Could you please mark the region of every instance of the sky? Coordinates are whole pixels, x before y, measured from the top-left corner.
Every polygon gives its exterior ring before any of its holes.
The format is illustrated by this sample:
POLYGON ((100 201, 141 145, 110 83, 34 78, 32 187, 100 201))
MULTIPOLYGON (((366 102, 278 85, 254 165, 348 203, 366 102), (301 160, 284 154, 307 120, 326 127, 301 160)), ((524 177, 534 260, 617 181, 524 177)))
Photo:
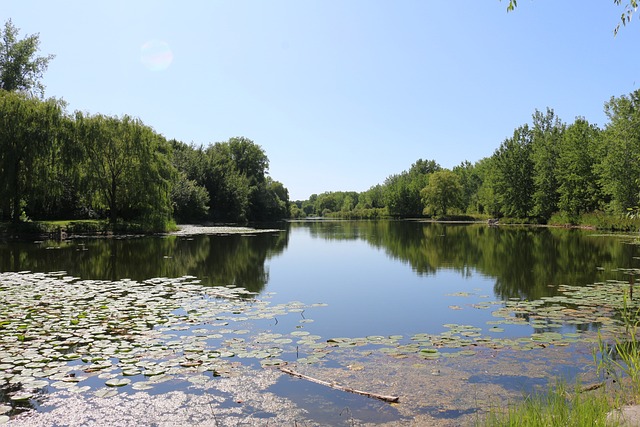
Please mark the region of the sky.
POLYGON ((364 191, 393 175, 409 169, 417 159, 434 160, 445 168, 491 156, 516 127, 530 122, 533 112, 550 108, 567 124, 580 116, 603 128, 608 123, 603 106, 611 97, 629 94, 640 86, 639 14, 614 37, 613 32, 624 9, 609 0, 522 0, 514 12, 507 13, 507 0, 200 0, 180 1, 146 0, 3 0, 0 12, 2 24, 10 18, 23 36, 39 33, 41 55, 56 54, 42 80, 46 87, 45 96, 65 99, 69 113, 77 110, 94 114, 136 116, 163 136, 200 147, 243 135, 262 147, 269 159, 269 176, 287 186, 291 200, 303 200, 326 191, 364 191))

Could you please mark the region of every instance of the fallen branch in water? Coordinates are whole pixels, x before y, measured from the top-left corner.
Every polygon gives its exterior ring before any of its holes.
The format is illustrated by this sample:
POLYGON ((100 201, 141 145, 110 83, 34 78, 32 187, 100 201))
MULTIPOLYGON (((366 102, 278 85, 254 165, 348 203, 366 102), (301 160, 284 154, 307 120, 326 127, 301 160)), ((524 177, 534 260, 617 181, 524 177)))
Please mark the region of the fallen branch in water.
POLYGON ((591 385, 582 387, 579 391, 581 393, 598 389, 604 386, 605 384, 605 382, 599 382, 601 383, 596 383, 591 385))
POLYGON ((279 367, 279 370, 294 377, 295 377, 309 381, 339 390, 381 400, 390 403, 399 403, 399 397, 397 396, 383 395, 375 393, 362 391, 347 387, 342 386, 334 382, 329 382, 308 376, 302 374, 290 369, 283 367, 279 367))

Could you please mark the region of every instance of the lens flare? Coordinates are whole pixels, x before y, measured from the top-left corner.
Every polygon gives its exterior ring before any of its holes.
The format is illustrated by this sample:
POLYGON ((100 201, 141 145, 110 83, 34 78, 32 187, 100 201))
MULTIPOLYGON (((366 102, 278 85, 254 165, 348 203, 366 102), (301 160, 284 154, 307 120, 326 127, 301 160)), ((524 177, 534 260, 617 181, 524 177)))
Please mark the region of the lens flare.
POLYGON ((145 67, 151 71, 162 71, 167 69, 171 64, 173 60, 173 53, 168 43, 160 40, 149 40, 141 46, 141 62, 145 67))

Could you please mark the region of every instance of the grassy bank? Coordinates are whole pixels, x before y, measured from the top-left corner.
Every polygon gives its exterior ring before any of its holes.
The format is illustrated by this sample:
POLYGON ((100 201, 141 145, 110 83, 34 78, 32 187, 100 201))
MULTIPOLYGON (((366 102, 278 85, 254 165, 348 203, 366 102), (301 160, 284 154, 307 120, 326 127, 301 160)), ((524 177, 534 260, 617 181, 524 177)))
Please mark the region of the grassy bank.
POLYGON ((57 221, 34 221, 14 223, 10 222, 0 222, 0 235, 12 237, 15 236, 45 236, 55 238, 63 236, 78 235, 97 235, 147 233, 158 233, 178 230, 174 221, 161 225, 151 225, 138 222, 130 222, 120 221, 114 224, 111 223, 107 220, 59 220, 57 221))

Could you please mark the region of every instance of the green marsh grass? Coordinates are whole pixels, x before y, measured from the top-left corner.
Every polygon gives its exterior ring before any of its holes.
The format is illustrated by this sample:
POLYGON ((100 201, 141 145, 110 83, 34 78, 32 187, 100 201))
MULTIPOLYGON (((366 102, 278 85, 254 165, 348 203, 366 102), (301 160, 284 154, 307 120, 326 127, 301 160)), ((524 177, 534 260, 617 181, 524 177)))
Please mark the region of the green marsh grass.
POLYGON ((480 426, 535 427, 564 426, 568 427, 599 426, 616 426, 615 421, 607 419, 607 414, 616 407, 616 401, 603 389, 591 391, 582 391, 577 385, 571 394, 565 382, 557 382, 555 387, 550 386, 546 392, 538 392, 525 397, 523 401, 509 404, 506 409, 492 408, 483 420, 477 424, 480 426))
POLYGON ((557 382, 555 386, 550 385, 546 392, 538 392, 524 397, 522 401, 509 404, 506 409, 493 407, 485 417, 479 421, 476 425, 489 426, 611 426, 621 425, 614 418, 608 417, 609 413, 625 404, 637 404, 640 400, 640 342, 638 338, 640 331, 640 307, 630 307, 629 295, 625 294, 621 311, 622 330, 609 341, 599 332, 598 344, 594 351, 594 359, 597 374, 603 375, 604 379, 603 386, 595 390, 586 391, 577 384, 572 394, 565 383, 557 382))
MULTIPOLYGON (((625 292, 621 314, 624 330, 620 335, 616 334, 611 342, 607 341, 599 332, 598 341, 598 347, 594 353, 594 358, 598 372, 612 378, 624 394, 637 398, 640 397, 640 343, 637 336, 640 331, 640 307, 630 308, 629 298, 625 292)), ((634 281, 632 279, 631 287, 634 281)))

